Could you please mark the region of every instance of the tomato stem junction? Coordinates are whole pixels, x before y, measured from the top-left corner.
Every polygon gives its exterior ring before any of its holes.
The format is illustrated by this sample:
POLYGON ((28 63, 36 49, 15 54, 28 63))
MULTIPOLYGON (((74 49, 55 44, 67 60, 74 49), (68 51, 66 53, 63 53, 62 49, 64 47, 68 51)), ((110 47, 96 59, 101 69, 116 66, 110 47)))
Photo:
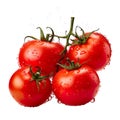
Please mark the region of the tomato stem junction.
POLYGON ((68 59, 67 57, 67 61, 69 65, 57 63, 57 65, 58 65, 63 68, 69 70, 71 70, 79 68, 81 65, 78 63, 73 62, 75 61, 70 61, 69 57, 68 59))
POLYGON ((35 67, 38 69, 36 72, 33 72, 31 65, 30 68, 30 73, 32 76, 32 77, 31 81, 35 80, 38 90, 38 92, 40 88, 39 87, 39 82, 40 82, 45 79, 49 77, 50 76, 41 76, 41 71, 39 67, 35 67))

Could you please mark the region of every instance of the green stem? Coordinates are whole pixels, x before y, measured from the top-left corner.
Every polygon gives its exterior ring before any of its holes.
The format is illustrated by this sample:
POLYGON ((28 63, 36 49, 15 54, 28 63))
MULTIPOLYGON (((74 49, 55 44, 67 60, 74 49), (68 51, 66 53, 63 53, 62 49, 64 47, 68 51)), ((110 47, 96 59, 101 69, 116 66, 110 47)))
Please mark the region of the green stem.
POLYGON ((62 54, 64 54, 66 52, 67 48, 70 44, 69 42, 70 38, 70 37, 73 33, 72 34, 73 30, 74 21, 74 17, 71 17, 70 28, 70 29, 67 35, 65 36, 58 36, 58 38, 66 38, 66 44, 64 50, 63 49, 62 54))
POLYGON ((74 17, 71 17, 70 29, 68 35, 67 34, 67 39, 65 48, 67 48, 68 44, 69 46, 69 41, 70 37, 72 34, 74 21, 74 17))

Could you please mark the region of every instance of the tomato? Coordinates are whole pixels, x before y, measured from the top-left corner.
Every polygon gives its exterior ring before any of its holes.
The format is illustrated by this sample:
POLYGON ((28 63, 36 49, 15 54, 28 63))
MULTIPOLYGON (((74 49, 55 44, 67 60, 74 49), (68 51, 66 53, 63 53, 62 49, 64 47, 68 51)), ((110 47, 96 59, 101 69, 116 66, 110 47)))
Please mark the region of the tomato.
POLYGON ((100 81, 98 76, 95 70, 90 67, 86 65, 82 65, 80 68, 72 70, 63 69, 61 70, 57 73, 56 74, 53 79, 52 85, 53 91, 56 97, 60 102, 65 104, 68 105, 75 106, 79 105, 83 105, 89 102, 94 99, 98 91, 100 85, 100 81))
POLYGON ((62 57, 61 52, 63 51, 64 47, 59 43, 49 42, 37 40, 32 40, 30 41, 29 41, 23 44, 23 45, 20 50, 18 57, 19 64, 21 67, 26 66, 39 66, 41 69, 45 74, 52 74, 56 72, 56 64, 61 58, 62 57))
POLYGON ((52 89, 51 82, 48 77, 44 79, 44 75, 42 75, 42 73, 40 78, 39 73, 37 70, 34 70, 34 73, 31 74, 30 69, 29 67, 24 67, 23 69, 23 67, 19 69, 14 72, 10 79, 9 84, 9 90, 13 98, 20 104, 24 106, 31 107, 33 107, 38 106, 42 104, 48 100, 51 94, 52 89))
MULTIPOLYGON (((106 37, 99 33, 95 32, 93 32, 88 38, 85 43, 79 44, 74 45, 70 46, 68 53, 69 58, 75 62, 79 62, 81 64, 85 63, 90 66, 96 70, 101 70, 99 69, 105 68, 106 65, 109 64, 111 56, 111 46, 109 42, 106 37)), ((89 34, 90 33, 86 33, 85 36, 89 34)))

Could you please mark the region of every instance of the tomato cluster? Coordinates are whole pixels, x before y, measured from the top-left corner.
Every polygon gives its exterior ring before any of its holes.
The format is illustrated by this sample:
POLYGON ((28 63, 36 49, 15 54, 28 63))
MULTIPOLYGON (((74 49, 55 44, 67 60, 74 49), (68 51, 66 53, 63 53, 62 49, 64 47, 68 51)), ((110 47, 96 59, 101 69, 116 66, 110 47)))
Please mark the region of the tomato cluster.
POLYGON ((102 34, 97 32, 97 30, 90 32, 85 33, 81 27, 77 26, 74 32, 73 29, 74 17, 71 17, 71 21, 70 28, 69 32, 64 36, 60 36, 55 34, 52 28, 48 28, 53 32, 45 36, 43 31, 39 26, 40 34, 41 34, 39 39, 32 36, 27 36, 24 38, 33 38, 25 41, 20 50, 18 56, 18 62, 20 67, 13 74, 10 79, 9 84, 9 89, 11 94, 16 101, 23 106, 32 107, 38 106, 50 100, 52 94, 62 103, 68 105, 75 106, 79 105, 83 105, 95 99, 95 97, 98 92, 100 85, 100 80, 97 71, 105 68, 107 64, 109 64, 111 56, 111 46, 109 42, 106 37, 102 34), (64 45, 60 43, 61 38, 66 40, 66 44, 64 45), (54 38, 58 38, 59 42, 53 42, 54 38), (78 35, 78 31, 77 30, 81 31, 83 35, 78 35))

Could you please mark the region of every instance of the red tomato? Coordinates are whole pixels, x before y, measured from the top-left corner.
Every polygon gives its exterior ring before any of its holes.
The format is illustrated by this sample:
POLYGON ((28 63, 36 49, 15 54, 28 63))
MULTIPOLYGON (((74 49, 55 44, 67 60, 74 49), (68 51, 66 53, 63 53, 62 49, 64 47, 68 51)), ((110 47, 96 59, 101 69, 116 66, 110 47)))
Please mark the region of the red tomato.
MULTIPOLYGON (((99 69, 105 68, 106 65, 109 64, 111 56, 111 48, 110 44, 107 39, 106 37, 99 33, 98 33, 95 32, 91 34, 88 38, 85 43, 82 44, 72 45, 69 50, 68 53, 69 58, 75 62, 79 62, 81 64, 85 63, 90 66, 96 70, 101 70, 99 69)), ((85 34, 88 35, 88 33, 85 34)))
POLYGON ((38 72, 34 73, 34 76, 30 73, 30 68, 28 67, 23 67, 25 68, 21 68, 16 71, 11 77, 9 83, 9 89, 11 94, 16 101, 20 104, 24 106, 30 107, 34 107, 42 104, 48 100, 51 94, 52 88, 50 80, 48 78, 44 79, 39 79, 40 76, 39 76, 38 72), (32 78, 34 77, 34 79, 32 78))
POLYGON ((100 81, 98 76, 95 70, 90 67, 86 65, 84 65, 79 68, 74 70, 69 70, 63 69, 58 72, 53 79, 53 83, 52 85, 53 91, 56 97, 60 102, 65 104, 68 105, 72 105, 74 106, 79 105, 83 105, 89 102, 94 99, 98 91, 100 85, 100 81))
POLYGON ((18 56, 20 66, 39 66, 44 73, 47 74, 51 74, 55 73, 56 69, 56 64, 61 58, 62 57, 61 52, 63 51, 64 47, 59 43, 49 42, 37 40, 31 40, 33 41, 29 41, 23 44, 22 49, 21 47, 19 54, 19 58, 18 56))

